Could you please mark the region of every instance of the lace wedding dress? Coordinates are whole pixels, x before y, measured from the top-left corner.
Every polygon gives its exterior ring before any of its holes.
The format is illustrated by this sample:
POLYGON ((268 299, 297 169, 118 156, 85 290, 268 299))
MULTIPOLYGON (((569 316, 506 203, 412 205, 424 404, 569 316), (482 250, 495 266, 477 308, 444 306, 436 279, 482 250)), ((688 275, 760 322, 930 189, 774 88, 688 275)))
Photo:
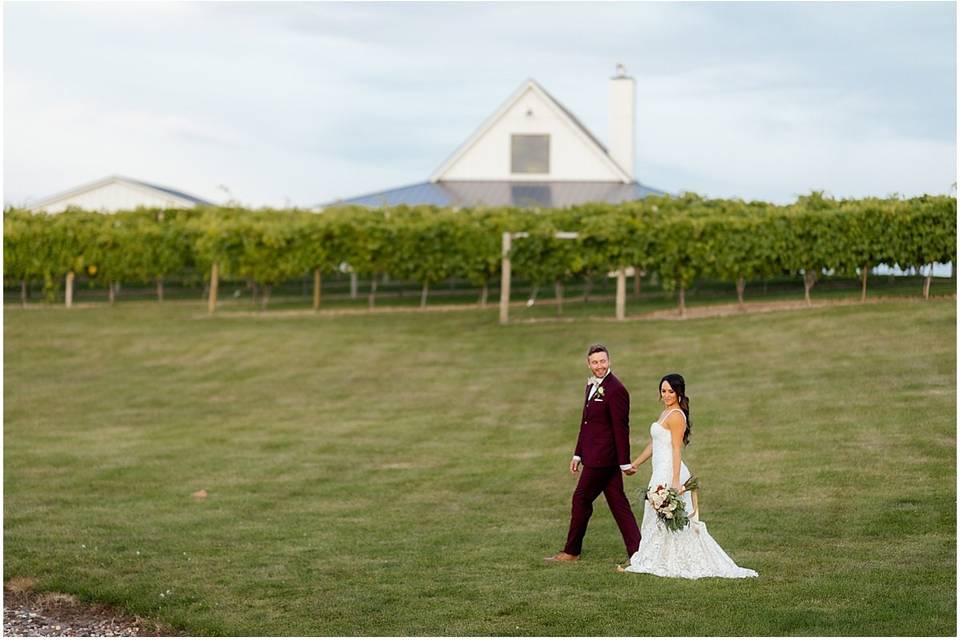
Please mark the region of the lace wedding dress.
MULTIPOLYGON (((648 501, 644 501, 644 512, 641 527, 642 538, 639 549, 632 557, 625 572, 650 573, 658 576, 694 579, 709 577, 738 578, 757 577, 757 571, 737 566, 709 534, 705 523, 699 520, 698 514, 694 514, 689 491, 681 494, 691 523, 680 531, 672 532, 659 522, 656 513, 648 501)), ((672 479, 672 461, 671 430, 654 421, 650 427, 652 442, 652 475, 648 487, 655 487, 659 484, 670 486, 672 479)), ((680 484, 684 483, 691 475, 685 464, 681 461, 680 472, 680 484)))

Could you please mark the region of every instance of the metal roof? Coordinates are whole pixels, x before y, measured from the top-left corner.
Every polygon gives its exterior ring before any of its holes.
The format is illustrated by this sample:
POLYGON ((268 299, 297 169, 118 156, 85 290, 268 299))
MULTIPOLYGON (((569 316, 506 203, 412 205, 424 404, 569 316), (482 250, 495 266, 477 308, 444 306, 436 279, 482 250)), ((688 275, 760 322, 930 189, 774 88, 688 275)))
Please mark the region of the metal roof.
POLYGON ((437 182, 426 182, 328 203, 321 206, 334 206, 339 204, 375 207, 426 204, 442 206, 505 206, 558 208, 591 202, 618 203, 642 199, 651 195, 665 195, 666 192, 635 182, 630 183, 585 181, 543 182, 513 181, 441 181, 437 182))
POLYGON ((146 187, 161 191, 170 194, 170 195, 202 205, 209 205, 214 203, 198 197, 166 187, 129 178, 117 176, 122 180, 129 182, 136 183, 146 187))
POLYGON ((161 192, 197 205, 209 205, 214 203, 186 193, 157 185, 118 175, 112 175, 105 178, 76 187, 38 200, 30 204, 30 208, 36 209, 50 205, 60 200, 69 198, 115 183, 124 183, 138 187, 161 192))

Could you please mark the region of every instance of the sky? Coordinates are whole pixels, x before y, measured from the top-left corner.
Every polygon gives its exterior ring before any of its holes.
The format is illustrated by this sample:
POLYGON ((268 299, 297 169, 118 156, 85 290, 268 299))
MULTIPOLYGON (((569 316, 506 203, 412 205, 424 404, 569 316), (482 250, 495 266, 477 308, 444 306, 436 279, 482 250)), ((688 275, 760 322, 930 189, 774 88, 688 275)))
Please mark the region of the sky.
POLYGON ((956 4, 949 2, 868 3, 792 2, 591 3, 141 2, 64 3, 3 2, 3 192, 5 204, 19 205, 116 173, 217 201, 233 200, 249 206, 309 206, 424 181, 528 78, 535 79, 606 143, 609 85, 618 62, 637 82, 637 180, 672 193, 691 191, 710 197, 787 202, 817 189, 839 198, 956 192, 956 4))

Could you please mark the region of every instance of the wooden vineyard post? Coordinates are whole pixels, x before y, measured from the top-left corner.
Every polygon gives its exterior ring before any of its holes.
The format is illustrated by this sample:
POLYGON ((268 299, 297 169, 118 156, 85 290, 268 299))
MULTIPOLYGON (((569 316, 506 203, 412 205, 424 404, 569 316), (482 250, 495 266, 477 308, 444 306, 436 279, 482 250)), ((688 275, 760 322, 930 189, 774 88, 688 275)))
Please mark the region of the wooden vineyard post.
POLYGON ((319 309, 321 302, 321 288, 322 282, 320 268, 314 270, 313 308, 315 311, 319 309))
POLYGON ((511 233, 505 231, 502 235, 502 258, 501 281, 499 318, 500 324, 504 325, 508 323, 509 319, 509 303, 510 295, 511 265, 509 256, 511 248, 511 233))
POLYGON ((626 282, 628 277, 634 277, 638 270, 634 267, 622 267, 618 269, 619 270, 607 272, 607 278, 616 278, 615 315, 616 320, 621 321, 625 320, 626 296, 626 282))
POLYGON ((212 266, 210 284, 210 289, 208 301, 208 313, 213 314, 215 310, 217 302, 218 284, 218 263, 214 262, 212 266))
POLYGON ((71 308, 73 304, 73 297, 74 281, 75 275, 73 271, 69 271, 66 277, 65 296, 65 304, 66 308, 71 308))
POLYGON ((626 276, 626 271, 622 268, 617 271, 616 296, 616 318, 619 322, 625 319, 626 276))

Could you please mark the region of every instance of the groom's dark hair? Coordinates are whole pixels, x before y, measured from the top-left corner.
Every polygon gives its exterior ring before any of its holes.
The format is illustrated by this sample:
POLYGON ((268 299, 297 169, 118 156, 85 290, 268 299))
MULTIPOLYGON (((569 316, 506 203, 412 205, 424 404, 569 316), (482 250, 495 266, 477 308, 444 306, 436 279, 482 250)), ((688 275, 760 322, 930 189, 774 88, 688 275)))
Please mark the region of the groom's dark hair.
POLYGON ((605 346, 601 344, 595 344, 590 346, 588 350, 587 357, 595 353, 602 352, 606 354, 609 359, 609 352, 605 346))

